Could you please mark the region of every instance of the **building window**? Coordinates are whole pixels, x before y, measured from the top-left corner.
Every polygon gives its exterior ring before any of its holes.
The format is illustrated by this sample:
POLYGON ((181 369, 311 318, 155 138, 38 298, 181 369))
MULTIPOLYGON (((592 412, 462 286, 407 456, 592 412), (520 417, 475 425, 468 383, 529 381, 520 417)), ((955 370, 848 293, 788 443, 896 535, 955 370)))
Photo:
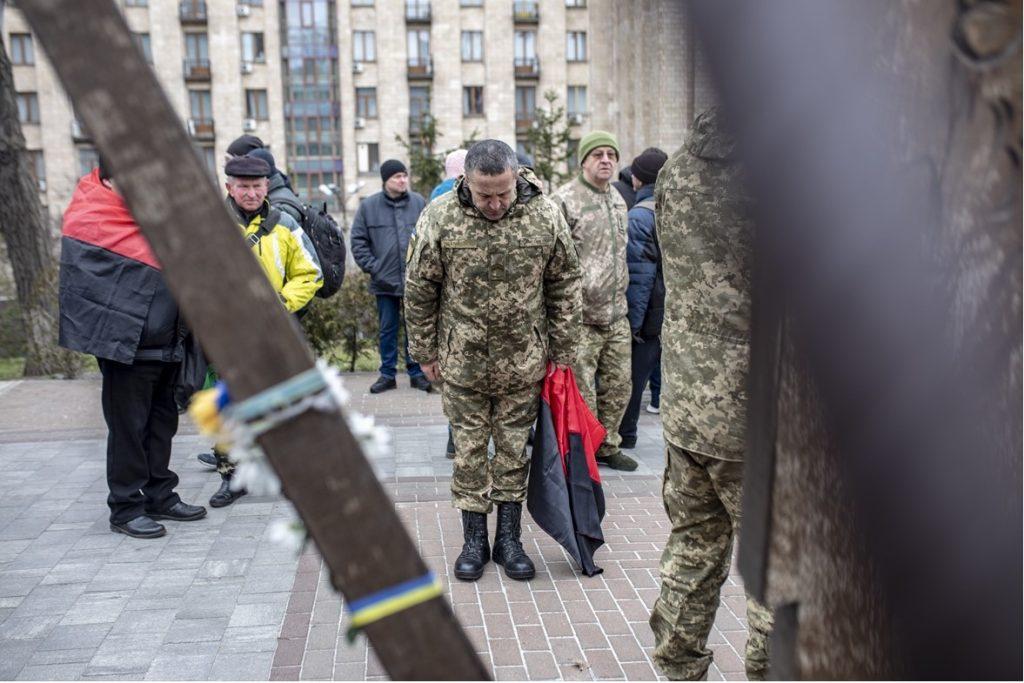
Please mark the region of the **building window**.
POLYGON ((356 88, 356 116, 361 118, 370 119, 375 119, 378 117, 377 106, 377 92, 375 87, 364 87, 360 88, 356 88))
POLYGON ((353 31, 353 59, 357 62, 376 62, 375 39, 375 31, 353 31))
POLYGON ((514 57, 517 64, 529 63, 536 58, 536 31, 515 31, 514 40, 514 57))
POLYGON ((587 60, 587 49, 586 32, 580 31, 569 31, 567 34, 567 45, 566 60, 572 62, 581 62, 587 60))
POLYGON ((483 6, 483 0, 460 0, 460 5, 463 7, 479 7, 483 6))
POLYGON ((578 169, 579 163, 578 155, 579 145, 579 139, 569 139, 567 146, 568 147, 567 152, 568 158, 567 162, 569 171, 571 172, 578 169))
POLYGON ((153 60, 151 48, 150 33, 137 33, 133 32, 132 35, 133 39, 140 50, 143 54, 145 61, 149 64, 153 64, 153 60))
POLYGON ((11 33, 9 37, 11 50, 10 56, 12 65, 34 65, 34 54, 32 38, 30 34, 24 33, 11 33))
POLYGON ((200 155, 209 173, 216 179, 218 170, 216 153, 213 145, 203 145, 198 147, 200 155))
POLYGON ((264 121, 269 120, 267 91, 263 89, 246 89, 246 118, 264 121))
POLYGON ((430 31, 425 29, 407 30, 407 45, 409 64, 415 66, 423 66, 429 64, 430 56, 430 31))
POLYGON ((587 4, 586 0, 565 0, 565 6, 569 8, 586 8, 587 4))
POLYGON ((530 126, 535 116, 536 102, 536 87, 532 86, 517 86, 515 89, 515 114, 517 122, 528 122, 530 126))
POLYGON ((419 126, 430 112, 430 91, 428 87, 422 86, 411 86, 409 89, 409 100, 410 126, 412 130, 419 131, 419 126))
POLYGON ((478 117, 484 115, 484 90, 483 86, 465 86, 463 89, 463 116, 468 117, 478 117))
POLYGON ((379 156, 379 147, 378 143, 357 143, 357 165, 359 174, 374 174, 379 172, 380 163, 379 156))
POLYGON ((89 147, 82 147, 78 149, 79 171, 80 176, 88 175, 93 169, 98 167, 99 163, 99 158, 98 153, 95 148, 89 147))
POLYGON ((44 155, 42 150, 27 150, 31 161, 31 168, 40 192, 46 191, 46 173, 44 155))
POLYGON ((478 62, 483 60, 483 31, 462 31, 461 36, 461 46, 462 61, 467 62, 478 62))
POLYGON ((587 90, 586 86, 568 86, 567 91, 567 114, 571 115, 584 116, 587 112, 587 90))
POLYGON ((374 4, 374 0, 351 0, 352 7, 353 6, 372 7, 374 4))
POLYGON ((33 92, 18 92, 16 95, 19 122, 23 124, 40 124, 40 117, 37 93, 33 92))
POLYGON ((213 119, 211 94, 209 90, 189 90, 190 108, 191 118, 203 121, 209 121, 213 119))
POLYGON ((516 146, 516 150, 517 154, 527 156, 532 158, 531 146, 527 140, 517 140, 516 146))
POLYGON ((266 59, 264 44, 264 34, 261 32, 242 32, 241 37, 242 61, 250 63, 265 63, 266 59))
POLYGON ((148 7, 148 0, 124 0, 125 7, 148 7))
POLYGON ((193 64, 208 64, 209 57, 208 48, 208 38, 206 33, 185 33, 186 58, 193 64))
POLYGON ((247 5, 257 7, 263 7, 263 0, 238 0, 238 3, 242 5, 247 5))

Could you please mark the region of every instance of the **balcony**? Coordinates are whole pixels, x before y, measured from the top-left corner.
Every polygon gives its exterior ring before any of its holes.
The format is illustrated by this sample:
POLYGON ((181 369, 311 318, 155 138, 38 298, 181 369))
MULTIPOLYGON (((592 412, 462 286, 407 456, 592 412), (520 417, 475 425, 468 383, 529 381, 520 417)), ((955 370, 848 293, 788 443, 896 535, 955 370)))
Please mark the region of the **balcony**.
POLYGON ((210 63, 208 59, 185 59, 183 63, 183 71, 185 80, 189 82, 211 81, 211 74, 210 63))
POLYGON ((71 134, 74 142, 91 142, 92 138, 86 130, 80 120, 76 118, 72 120, 71 127, 71 134))
POLYGON ((409 80, 428 80, 433 78, 432 59, 428 56, 426 57, 419 57, 409 58, 407 64, 407 72, 409 80))
POLYGON ((207 24, 207 9, 206 2, 199 0, 182 0, 179 5, 179 17, 182 24, 207 24))
POLYGON ((213 119, 203 118, 190 118, 188 121, 188 131, 190 135, 197 140, 213 140, 215 136, 215 128, 213 119))
POLYGON ((407 23, 430 23, 431 19, 431 8, 429 0, 406 0, 406 4, 405 15, 407 23))
POLYGON ((535 126, 535 115, 531 113, 516 112, 515 127, 517 136, 524 136, 535 126))
POLYGON ((516 57, 514 61, 514 70, 515 78, 520 79, 539 79, 540 75, 539 60, 537 57, 521 58, 516 57))
POLYGON ((526 24, 534 24, 539 23, 539 3, 535 0, 516 0, 513 4, 513 19, 515 23, 526 24))

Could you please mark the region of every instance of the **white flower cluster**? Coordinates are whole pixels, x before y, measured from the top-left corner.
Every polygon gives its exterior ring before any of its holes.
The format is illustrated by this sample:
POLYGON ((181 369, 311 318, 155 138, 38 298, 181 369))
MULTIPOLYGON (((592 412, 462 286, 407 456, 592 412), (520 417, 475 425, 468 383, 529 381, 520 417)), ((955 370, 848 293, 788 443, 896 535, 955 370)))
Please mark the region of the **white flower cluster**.
MULTIPOLYGON (((386 428, 376 425, 373 417, 343 409, 348 405, 350 397, 337 370, 321 359, 317 361, 317 366, 323 375, 326 386, 324 394, 309 398, 305 408, 332 412, 336 411, 344 415, 349 428, 365 454, 371 458, 387 455, 390 447, 390 433, 386 428)), ((256 495, 278 495, 281 490, 281 483, 262 450, 255 442, 254 434, 243 425, 229 425, 235 444, 230 453, 231 459, 238 464, 230 486, 236 490, 245 489, 256 495)), ((306 539, 306 530, 300 521, 278 520, 271 525, 270 539, 296 551, 300 550, 306 539)), ((298 413, 297 409, 288 413, 298 413)))

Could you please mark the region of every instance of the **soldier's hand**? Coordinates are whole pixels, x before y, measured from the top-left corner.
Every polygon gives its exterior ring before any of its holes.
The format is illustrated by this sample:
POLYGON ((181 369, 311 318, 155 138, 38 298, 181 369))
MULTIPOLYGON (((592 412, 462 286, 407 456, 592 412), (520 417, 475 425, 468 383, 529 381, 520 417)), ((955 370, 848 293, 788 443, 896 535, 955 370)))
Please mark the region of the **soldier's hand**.
POLYGON ((547 376, 549 377, 553 375, 556 371, 566 370, 571 369, 569 365, 549 361, 547 369, 547 376))
POLYGON ((438 360, 435 360, 427 363, 421 363, 420 366, 429 382, 435 382, 439 381, 441 377, 438 360))

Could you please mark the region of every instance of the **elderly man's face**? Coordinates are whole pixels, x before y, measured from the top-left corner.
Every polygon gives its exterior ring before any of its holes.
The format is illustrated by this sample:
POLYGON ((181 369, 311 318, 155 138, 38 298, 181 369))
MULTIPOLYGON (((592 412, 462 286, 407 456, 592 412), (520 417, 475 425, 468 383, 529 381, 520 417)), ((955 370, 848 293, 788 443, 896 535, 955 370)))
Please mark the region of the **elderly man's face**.
POLYGON ((406 192, 409 187, 409 175, 405 172, 400 172, 392 175, 384 184, 385 189, 390 196, 397 197, 406 192))
POLYGON ((237 178, 229 177, 226 186, 229 195, 241 209, 247 212, 254 212, 261 207, 268 191, 268 178, 237 178))
POLYGON ((585 177, 591 184, 600 185, 608 184, 616 172, 618 161, 618 155, 614 148, 607 146, 602 146, 591 151, 584 160, 582 165, 585 177))
POLYGON ((503 173, 493 176, 483 174, 476 171, 467 174, 466 178, 471 194, 473 204, 487 220, 498 221, 504 216, 516 198, 516 187, 517 173, 511 169, 506 169, 503 173))

